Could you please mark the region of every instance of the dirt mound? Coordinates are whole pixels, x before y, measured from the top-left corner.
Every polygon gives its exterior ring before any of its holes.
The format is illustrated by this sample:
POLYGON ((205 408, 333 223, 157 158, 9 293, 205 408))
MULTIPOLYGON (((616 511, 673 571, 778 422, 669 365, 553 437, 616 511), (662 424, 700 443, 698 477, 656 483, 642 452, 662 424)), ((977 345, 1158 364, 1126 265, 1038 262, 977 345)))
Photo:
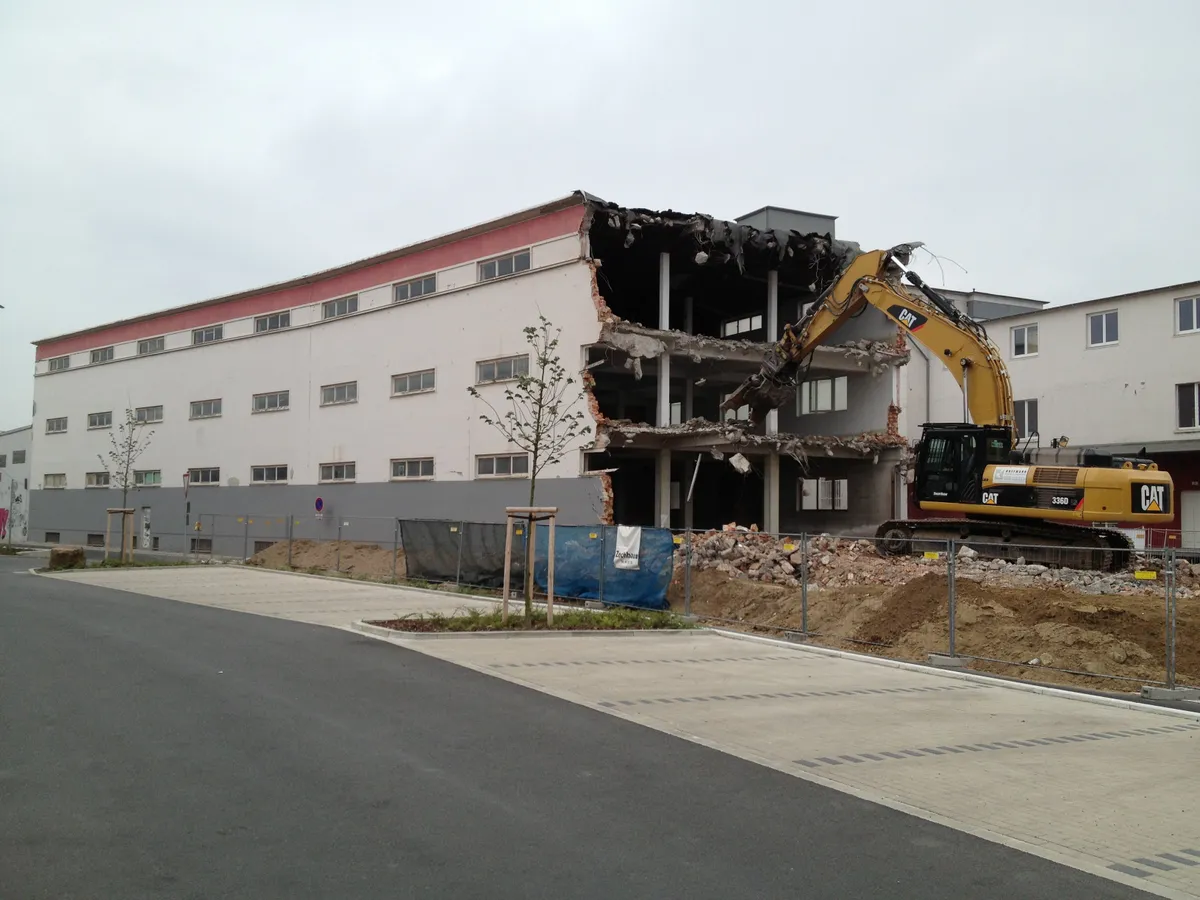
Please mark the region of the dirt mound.
MULTIPOLYGON (((1036 581, 1036 586, 1010 586, 993 579, 956 579, 956 649, 960 654, 1002 660, 1020 665, 975 661, 973 668, 1034 680, 1113 690, 1136 690, 1136 681, 1157 681, 1165 678, 1164 601, 1161 593, 1135 592, 1103 597, 1077 589, 1036 581), (1135 679, 1128 683, 1056 671, 1047 667, 1135 679)), ((808 596, 808 629, 818 634, 814 642, 923 662, 929 652, 944 652, 948 646, 948 582, 944 573, 919 571, 894 585, 843 583, 810 586, 808 596)), ((801 590, 788 585, 762 583, 737 572, 701 568, 692 572, 692 612, 736 627, 801 630, 801 590)), ((1180 598, 1177 616, 1177 671, 1180 682, 1200 683, 1200 599, 1180 598)), ((683 608, 683 572, 679 567, 668 594, 673 610, 683 608)))
MULTIPOLYGON (((291 568, 301 570, 339 571, 348 574, 374 578, 392 578, 393 572, 400 578, 406 577, 406 564, 403 550, 393 551, 377 544, 346 541, 320 542, 308 540, 295 540, 291 547, 291 568)), ((274 544, 251 557, 246 564, 281 569, 288 569, 288 543, 284 541, 274 544)))

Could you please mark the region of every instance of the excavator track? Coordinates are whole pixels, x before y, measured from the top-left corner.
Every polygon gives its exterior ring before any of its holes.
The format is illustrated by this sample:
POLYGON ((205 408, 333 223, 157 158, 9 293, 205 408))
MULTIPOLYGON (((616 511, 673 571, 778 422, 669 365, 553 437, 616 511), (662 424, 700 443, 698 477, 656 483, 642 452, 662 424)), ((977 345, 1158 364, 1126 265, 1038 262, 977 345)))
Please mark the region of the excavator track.
POLYGON ((1122 571, 1130 566, 1134 548, 1128 537, 1118 530, 1009 519, 939 519, 895 520, 883 523, 876 532, 879 551, 886 555, 904 555, 945 550, 948 540, 968 546, 984 558, 1014 561, 1021 557, 1028 563, 1087 570, 1122 571))

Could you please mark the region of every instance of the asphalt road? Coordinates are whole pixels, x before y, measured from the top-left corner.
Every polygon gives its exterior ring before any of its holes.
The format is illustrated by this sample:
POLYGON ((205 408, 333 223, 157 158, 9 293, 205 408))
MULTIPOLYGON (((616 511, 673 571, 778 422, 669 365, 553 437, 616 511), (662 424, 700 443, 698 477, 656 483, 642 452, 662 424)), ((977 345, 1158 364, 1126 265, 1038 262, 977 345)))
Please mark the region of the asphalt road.
POLYGON ((347 632, 18 575, 31 561, 0 557, 0 898, 17 900, 93 898, 508 898, 864 898, 1089 900, 1147 896, 1135 890, 893 811, 576 705, 347 632))

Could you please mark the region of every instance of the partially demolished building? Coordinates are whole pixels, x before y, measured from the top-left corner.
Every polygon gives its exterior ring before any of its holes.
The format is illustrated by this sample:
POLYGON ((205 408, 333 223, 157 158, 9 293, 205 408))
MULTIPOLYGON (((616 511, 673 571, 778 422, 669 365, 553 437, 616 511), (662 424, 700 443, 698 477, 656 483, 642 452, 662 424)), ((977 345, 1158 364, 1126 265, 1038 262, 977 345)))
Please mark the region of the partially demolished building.
POLYGON ((838 334, 840 343, 816 349, 792 404, 773 412, 756 428, 748 422, 748 409, 720 411, 721 404, 744 378, 756 371, 784 322, 792 322, 829 285, 856 247, 835 240, 833 218, 777 208, 762 209, 731 223, 704 216, 621 208, 590 197, 583 228, 596 284, 594 298, 601 326, 599 339, 586 354, 598 426, 595 449, 585 453, 588 470, 603 474, 615 521, 702 528, 733 521, 770 530, 859 530, 895 515, 903 496, 903 467, 907 446, 901 422, 905 385, 898 372, 910 354, 898 329, 872 308, 838 334))
POLYGON ((923 419, 909 421, 906 341, 880 313, 868 308, 812 356, 793 401, 751 428, 745 410, 718 411, 725 397, 759 365, 771 342, 832 281, 856 247, 836 240, 834 218, 768 207, 729 222, 703 215, 627 208, 578 192, 506 217, 301 278, 38 341, 30 530, 32 539, 81 540, 102 528, 111 480, 95 463, 108 447, 108 432, 129 414, 154 428, 154 439, 139 462, 134 495, 144 539, 167 550, 186 538, 156 523, 195 523, 198 517, 325 510, 319 528, 362 516, 502 521, 504 506, 527 503, 531 456, 480 420, 488 405, 504 408, 506 387, 535 364, 523 331, 543 315, 562 330, 558 349, 565 367, 582 373, 579 406, 590 427, 563 457, 539 472, 537 502, 560 507, 560 522, 713 527, 732 521, 766 530, 862 532, 905 510, 905 454, 923 419))

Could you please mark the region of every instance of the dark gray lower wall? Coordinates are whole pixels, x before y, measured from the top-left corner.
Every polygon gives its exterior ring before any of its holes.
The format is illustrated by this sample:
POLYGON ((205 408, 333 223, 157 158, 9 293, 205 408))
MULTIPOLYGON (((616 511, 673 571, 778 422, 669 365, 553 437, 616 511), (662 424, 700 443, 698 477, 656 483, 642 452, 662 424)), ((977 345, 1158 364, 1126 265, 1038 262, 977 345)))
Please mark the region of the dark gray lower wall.
POLYGON ((780 531, 791 533, 800 532, 864 536, 873 535, 880 524, 894 517, 896 464, 899 458, 898 452, 889 451, 882 454, 877 464, 871 460, 810 457, 806 473, 792 458, 782 457, 780 464, 780 531), (847 510, 800 510, 797 503, 796 483, 799 478, 847 479, 848 485, 847 510))
MULTIPOLYGON (((328 540, 341 539, 392 544, 396 518, 504 522, 504 507, 528 505, 528 480, 483 481, 217 487, 191 488, 185 501, 183 489, 171 488, 145 489, 128 494, 128 507, 136 509, 135 524, 140 549, 145 509, 149 511, 149 536, 158 538, 158 550, 174 552, 189 551, 192 538, 212 539, 215 555, 238 556, 253 552, 255 542, 286 539, 290 527, 294 538, 328 540), (323 516, 317 518, 314 503, 319 496, 324 502, 323 516)), ((60 543, 85 544, 90 535, 103 535, 107 509, 121 506, 121 494, 115 490, 68 489, 31 491, 29 541, 43 542, 48 532, 58 533, 60 543)), ((592 524, 600 521, 602 506, 598 478, 547 479, 537 485, 537 505, 558 507, 560 524, 592 524)))

